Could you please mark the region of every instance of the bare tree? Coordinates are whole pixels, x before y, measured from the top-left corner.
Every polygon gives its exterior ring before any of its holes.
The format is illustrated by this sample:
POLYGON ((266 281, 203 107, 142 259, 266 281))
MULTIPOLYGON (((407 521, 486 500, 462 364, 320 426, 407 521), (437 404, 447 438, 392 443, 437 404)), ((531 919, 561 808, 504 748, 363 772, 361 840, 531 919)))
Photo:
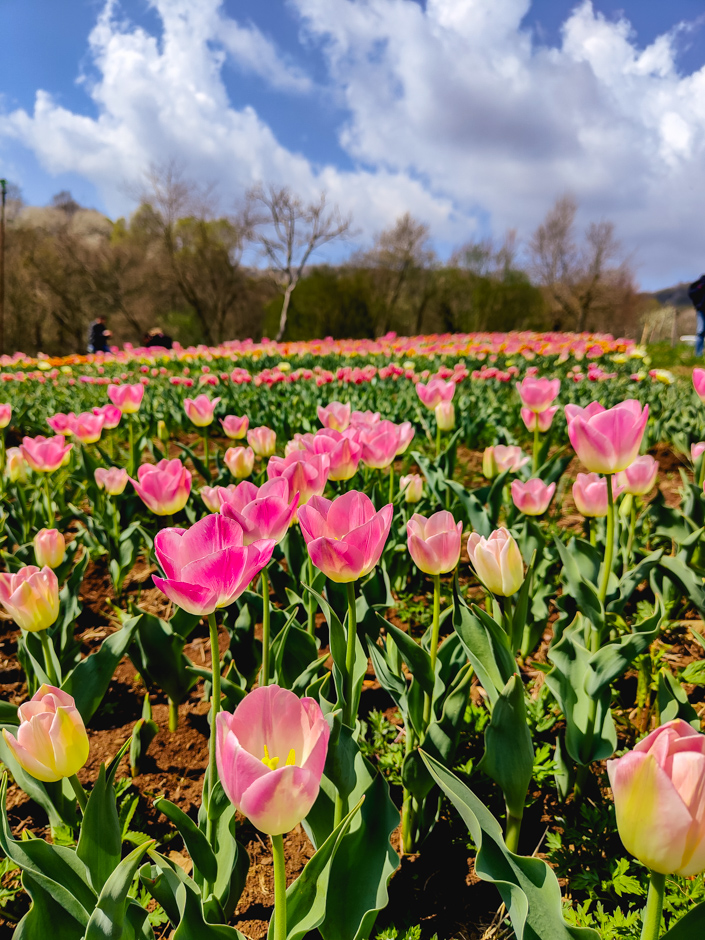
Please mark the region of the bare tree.
POLYGON ((558 323, 572 326, 580 332, 588 326, 595 326, 597 320, 612 317, 631 304, 631 295, 635 294, 634 275, 628 260, 620 259, 621 249, 615 235, 613 223, 604 220, 588 226, 580 242, 576 232, 575 219, 578 207, 574 198, 569 194, 558 199, 534 233, 529 244, 532 275, 544 287, 558 323))
POLYGON ((515 229, 509 229, 501 242, 497 243, 493 238, 489 237, 473 241, 469 241, 453 252, 448 264, 449 267, 457 267, 482 277, 489 277, 501 280, 505 279, 516 268, 517 244, 517 234, 515 229))
POLYGON ((283 293, 282 306, 276 340, 280 342, 285 333, 291 296, 297 285, 312 254, 324 245, 349 234, 352 222, 350 216, 342 216, 337 206, 328 208, 324 191, 318 201, 306 204, 286 187, 264 186, 260 184, 247 191, 248 215, 256 232, 256 237, 283 293))

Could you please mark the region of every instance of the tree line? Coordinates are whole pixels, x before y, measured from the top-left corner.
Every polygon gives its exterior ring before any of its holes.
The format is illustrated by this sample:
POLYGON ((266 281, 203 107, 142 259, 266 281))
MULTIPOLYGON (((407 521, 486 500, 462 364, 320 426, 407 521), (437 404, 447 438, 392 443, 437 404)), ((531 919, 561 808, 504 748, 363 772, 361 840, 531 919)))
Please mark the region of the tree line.
POLYGON ((158 326, 185 345, 261 336, 294 340, 326 336, 359 338, 379 336, 391 330, 401 334, 455 331, 526 329, 596 330, 636 335, 643 306, 629 259, 624 259, 611 222, 594 223, 581 231, 576 224, 577 204, 569 195, 558 200, 523 247, 511 231, 500 241, 471 239, 442 261, 434 250, 429 226, 406 212, 362 249, 351 251, 355 224, 322 196, 309 204, 286 187, 255 185, 236 209, 222 213, 211 191, 194 185, 173 164, 150 171, 131 217, 113 222, 97 212, 79 206, 67 191, 57 194, 48 208, 24 206, 19 192, 11 187, 7 203, 5 245, 5 351, 57 354, 85 352, 88 324, 98 315, 106 316, 115 342, 140 344, 149 329, 158 326), (321 264, 321 248, 336 241, 343 262, 321 264))

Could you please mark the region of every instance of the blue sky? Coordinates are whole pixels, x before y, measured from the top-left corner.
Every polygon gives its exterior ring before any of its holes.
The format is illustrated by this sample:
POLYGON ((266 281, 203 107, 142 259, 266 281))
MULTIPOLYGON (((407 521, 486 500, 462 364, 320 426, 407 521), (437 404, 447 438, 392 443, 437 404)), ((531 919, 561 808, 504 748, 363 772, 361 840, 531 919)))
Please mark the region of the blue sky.
POLYGON ((700 273, 705 264, 702 227, 705 205, 701 182, 705 141, 705 7, 701 0, 562 3, 549 0, 191 0, 2 0, 3 57, 0 61, 0 175, 20 184, 27 203, 44 204, 60 189, 114 217, 134 208, 133 193, 150 165, 177 158, 189 178, 214 183, 226 209, 257 179, 285 184, 312 198, 322 189, 355 219, 360 245, 406 210, 428 223, 441 254, 466 240, 515 228, 524 243, 555 199, 569 191, 579 200, 581 223, 610 217, 645 286, 656 287, 700 273))

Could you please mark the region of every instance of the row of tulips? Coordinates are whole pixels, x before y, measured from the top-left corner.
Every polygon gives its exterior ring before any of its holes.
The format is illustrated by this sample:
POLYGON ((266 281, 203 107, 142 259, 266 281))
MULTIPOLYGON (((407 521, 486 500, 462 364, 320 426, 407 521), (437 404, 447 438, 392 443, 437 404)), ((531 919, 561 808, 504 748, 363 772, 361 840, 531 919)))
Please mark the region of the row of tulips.
MULTIPOLYGON (((414 454, 422 473, 402 476, 403 496, 394 497, 394 461, 409 448, 415 428, 336 402, 318 408, 321 431, 295 434, 279 457, 273 429, 250 428, 247 418, 229 414, 221 422, 228 438, 249 440, 243 464, 225 456, 225 464, 240 483, 214 484, 205 436, 201 495, 209 514, 185 528, 172 526, 168 517, 186 511, 194 474, 164 448, 161 460, 132 467, 91 467, 91 449, 106 428, 105 413, 91 415, 102 425, 97 440, 85 440, 88 415, 53 415, 55 439, 25 438, 17 456, 8 452, 6 475, 11 484, 23 484, 18 460, 43 477, 48 515, 56 516, 48 476, 71 469, 73 435, 85 473, 85 493, 91 482, 113 500, 118 529, 122 524, 117 503, 129 481, 144 506, 167 522, 152 538, 161 573, 153 582, 178 609, 208 621, 211 646, 210 695, 212 733, 198 839, 175 809, 160 804, 182 835, 197 864, 193 878, 180 876, 172 889, 178 924, 186 909, 177 903, 178 890, 196 900, 203 927, 228 920, 233 898, 221 887, 234 873, 235 856, 222 863, 224 840, 234 837, 220 792, 272 840, 275 876, 274 940, 292 935, 291 916, 302 916, 299 894, 285 892, 282 835, 303 820, 318 852, 337 852, 342 871, 365 864, 358 845, 389 798, 384 786, 362 782, 366 771, 340 769, 357 765, 360 689, 369 656, 381 684, 397 702, 405 724, 402 821, 404 848, 415 851, 437 818, 437 785, 455 801, 460 791, 448 778, 473 670, 492 704, 483 768, 504 793, 507 812, 502 852, 515 861, 533 754, 519 669, 531 646, 530 596, 541 559, 521 549, 530 520, 545 514, 557 488, 555 459, 543 460, 541 438, 555 417, 560 382, 530 377, 518 384, 525 426, 535 435, 532 459, 512 445, 494 444, 482 463, 491 486, 482 501, 454 481, 448 469, 454 443, 441 454, 441 434, 453 430, 456 383, 439 376, 417 385, 418 400, 435 414, 438 437, 435 460, 414 454), (402 523, 409 558, 433 583, 433 614, 427 642, 420 646, 386 620, 381 634, 357 623, 366 588, 399 564, 397 520, 402 523), (258 687, 248 693, 223 673, 218 636, 226 608, 240 603, 257 577, 261 584, 263 637, 258 687), (304 619, 298 621, 294 602, 284 632, 272 633, 270 570, 299 538, 305 546, 304 619), (301 697, 273 682, 278 652, 295 629, 309 636, 315 657, 301 697), (464 601, 456 577, 450 609, 454 632, 441 642, 443 577, 458 571, 466 520, 458 516, 464 507, 473 526, 466 543, 475 583, 487 601, 484 609, 464 601), (316 607, 326 617, 334 671, 321 670, 314 638, 316 607), (492 492, 499 494, 507 525, 476 525, 492 518, 492 492), (503 743, 510 709, 514 739, 521 743, 510 761, 503 743), (523 530, 509 517, 511 504, 527 519, 523 530), (410 513, 405 507, 425 499, 431 511, 410 513), (250 482, 256 455, 262 459, 260 480, 250 482), (357 473, 362 489, 344 487, 357 473)), ((613 563, 620 544, 616 499, 648 495, 656 477, 653 457, 639 456, 649 415, 649 407, 630 399, 612 408, 565 406, 569 439, 587 475, 581 474, 572 489, 577 507, 586 518, 607 518, 604 533, 592 528, 589 542, 571 542, 583 566, 576 580, 562 554, 561 574, 567 606, 549 680, 570 730, 582 725, 568 750, 576 765, 575 795, 585 799, 591 763, 604 757, 604 730, 609 724, 609 683, 596 681, 584 716, 565 693, 560 652, 570 642, 590 675, 619 648, 622 670, 631 657, 646 649, 662 621, 657 597, 654 627, 616 636, 606 617, 628 590, 630 572, 656 570, 658 552, 634 557, 634 521, 621 580, 613 563)), ((703 868, 705 763, 702 736, 678 719, 653 732, 630 754, 609 764, 624 846, 654 872, 645 921, 645 940, 658 936, 664 873, 690 874, 703 868), (655 825, 651 837, 641 834, 639 819, 657 820, 657 799, 673 810, 673 825, 655 825)), ((83 718, 59 678, 50 632, 59 615, 57 568, 63 564, 67 547, 56 530, 38 532, 33 544, 37 562, 0 578, 0 601, 21 629, 40 636, 47 682, 19 712, 17 733, 6 728, 5 739, 20 767, 39 781, 70 780, 87 827, 99 788, 87 795, 76 777, 88 756, 83 718)), ((150 844, 131 860, 146 887, 173 878, 173 867, 150 844)), ((145 393, 142 384, 109 386, 110 409, 137 416, 145 393)), ((186 415, 199 429, 213 425, 218 400, 200 396, 184 401, 186 415)), ((129 416, 129 462, 138 465, 144 447, 129 416)), ((334 937, 325 908, 313 926, 334 937)), ((545 540, 540 547, 544 560, 553 557, 545 540)), ((18 853, 4 836, 3 851, 18 853)), ((379 883, 392 874, 386 861, 379 883)))

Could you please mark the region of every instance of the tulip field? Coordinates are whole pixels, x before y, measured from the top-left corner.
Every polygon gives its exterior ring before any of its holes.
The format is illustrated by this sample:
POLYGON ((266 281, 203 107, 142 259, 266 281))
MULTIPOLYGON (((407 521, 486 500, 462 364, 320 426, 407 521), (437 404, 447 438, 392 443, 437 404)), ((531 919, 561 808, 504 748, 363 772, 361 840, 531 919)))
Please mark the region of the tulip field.
POLYGON ((705 934, 705 369, 677 375, 652 367, 645 348, 604 334, 486 333, 291 343, 230 342, 218 347, 131 348, 67 359, 0 357, 0 938, 68 940, 570 940, 695 940, 705 934))

